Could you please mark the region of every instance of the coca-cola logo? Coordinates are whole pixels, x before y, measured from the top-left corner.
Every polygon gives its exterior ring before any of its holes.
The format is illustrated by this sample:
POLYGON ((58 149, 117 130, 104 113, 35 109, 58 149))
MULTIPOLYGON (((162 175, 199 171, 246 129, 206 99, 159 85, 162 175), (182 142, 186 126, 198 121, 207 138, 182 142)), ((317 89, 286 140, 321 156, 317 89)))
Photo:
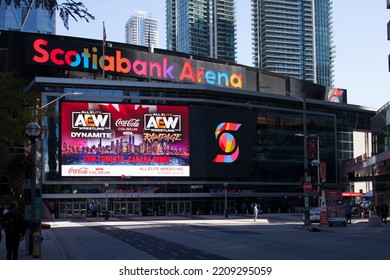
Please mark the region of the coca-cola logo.
POLYGON ((106 170, 103 168, 99 167, 90 169, 88 167, 84 167, 76 168, 72 167, 68 169, 68 175, 72 176, 97 176, 108 175, 110 174, 110 170, 106 170))
POLYGON ((75 168, 71 167, 68 171, 68 174, 73 175, 84 175, 88 174, 88 168, 84 167, 79 168, 75 168))
POLYGON ((135 119, 135 118, 127 120, 126 119, 118 118, 115 124, 118 127, 129 127, 138 128, 140 125, 140 119, 135 119))

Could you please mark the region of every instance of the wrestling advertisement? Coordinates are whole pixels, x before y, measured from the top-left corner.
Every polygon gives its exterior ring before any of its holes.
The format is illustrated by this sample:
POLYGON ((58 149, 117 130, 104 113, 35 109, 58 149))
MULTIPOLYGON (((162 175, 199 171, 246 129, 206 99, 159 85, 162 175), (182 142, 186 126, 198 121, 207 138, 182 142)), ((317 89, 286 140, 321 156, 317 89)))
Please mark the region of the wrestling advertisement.
POLYGON ((149 176, 160 177, 190 177, 189 129, 188 124, 188 107, 184 106, 149 105, 114 103, 72 102, 61 102, 61 176, 70 177, 145 177, 149 176))

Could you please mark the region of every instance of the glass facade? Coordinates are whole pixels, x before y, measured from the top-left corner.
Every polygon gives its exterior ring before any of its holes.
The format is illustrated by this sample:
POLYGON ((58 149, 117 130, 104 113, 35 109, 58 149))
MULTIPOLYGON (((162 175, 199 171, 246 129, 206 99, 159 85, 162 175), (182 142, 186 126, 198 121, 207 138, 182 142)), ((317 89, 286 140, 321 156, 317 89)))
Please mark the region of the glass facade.
POLYGON ((188 0, 183 1, 169 0, 166 3, 167 18, 166 22, 167 40, 167 49, 199 56, 209 57, 232 62, 236 62, 236 26, 235 1, 205 0, 200 1, 188 0))
POLYGON ((390 104, 388 103, 380 109, 379 108, 377 115, 372 118, 372 125, 373 129, 372 134, 373 155, 375 155, 386 152, 390 151, 390 104))
MULTIPOLYGON (((300 212, 304 207, 303 177, 306 172, 306 160, 303 156, 307 153, 308 173, 315 187, 309 194, 310 206, 318 205, 318 188, 339 189, 344 180, 340 171, 343 161, 353 157, 353 131, 371 132, 370 120, 376 112, 353 105, 324 101, 325 88, 288 77, 276 79, 276 75, 257 69, 209 59, 189 59, 187 55, 157 49, 153 54, 127 44, 114 43, 107 52, 114 54, 121 50, 120 55, 110 56, 110 61, 119 58, 121 63, 114 63, 122 72, 106 69, 107 79, 100 79, 100 69, 86 69, 89 59, 81 63, 79 52, 94 48, 96 41, 79 38, 66 38, 58 40, 53 36, 1 31, 0 47, 14 49, 4 62, 28 82, 26 91, 41 92, 41 105, 48 109, 39 113, 43 132, 37 146, 39 173, 37 180, 42 187, 42 197, 46 205, 54 205, 53 212, 63 217, 77 217, 86 213, 88 204, 98 204, 100 208, 107 207, 116 215, 161 214, 223 214, 226 200, 230 214, 240 210, 243 204, 260 203, 265 211, 300 212), (149 121, 146 126, 145 118, 175 115, 173 111, 159 111, 163 104, 183 110, 184 128, 180 135, 187 135, 185 154, 175 153, 187 161, 182 166, 190 170, 182 176, 172 173, 157 173, 161 162, 152 160, 150 165, 144 164, 143 156, 151 151, 156 158, 164 158, 167 152, 178 151, 165 142, 168 131, 156 125, 153 143, 155 150, 147 143, 150 132, 149 121), (61 57, 56 57, 55 63, 33 60, 37 53, 54 53, 60 48, 81 66, 61 64, 61 57), (126 134, 113 134, 121 128, 122 120, 132 120, 134 114, 134 120, 140 123, 136 142, 126 134), (186 68, 195 74, 209 68, 204 81, 178 79, 186 68), (326 185, 319 184, 316 160, 326 165, 326 185), (230 84, 202 83, 215 81, 218 73, 231 73, 230 84), (101 119, 102 114, 113 115, 110 128, 88 121, 101 119), (271 79, 276 88, 284 87, 287 91, 271 93, 259 90, 265 84, 269 90, 271 79), (105 152, 114 157, 124 156, 119 164, 97 158, 105 152), (34 50, 35 42, 47 38, 51 49, 34 50), (136 71, 124 73, 124 66, 130 66, 130 61, 137 61, 136 71), (75 166, 86 169, 87 173, 68 172, 75 166), (61 101, 73 101, 70 109, 61 101), (73 128, 73 115, 80 122, 73 128), (90 161, 91 153, 96 155, 97 161, 90 161), (148 64, 157 71, 147 71, 148 64), (170 78, 164 79, 164 70, 169 74, 170 78), (86 124, 78 130, 81 119, 86 124), (127 159, 139 156, 135 161, 127 159), (121 145, 126 142, 126 150, 121 145), (87 132, 95 130, 96 134, 87 132)), ((172 166, 170 157, 164 169, 172 166)), ((386 126, 381 124, 377 131, 386 126)))
POLYGON ((125 42, 129 44, 139 45, 144 46, 149 46, 155 48, 159 48, 159 43, 158 22, 155 18, 153 14, 148 13, 144 12, 138 12, 133 15, 130 18, 127 22, 125 28, 125 42))
POLYGON ((25 4, 21 4, 20 8, 15 8, 12 4, 7 7, 3 4, 0 4, 0 30, 13 30, 18 31, 38 33, 49 34, 55 34, 56 30, 55 19, 55 12, 51 16, 49 12, 39 8, 37 9, 33 3, 31 7, 25 4))
POLYGON ((333 26, 331 20, 332 16, 332 9, 331 2, 322 0, 320 1, 314 1, 315 9, 315 29, 316 65, 316 83, 327 86, 332 86, 334 81, 333 78, 334 77, 333 70, 333 52, 334 46, 330 36, 333 32, 333 26))
POLYGON ((308 0, 292 1, 286 0, 282 1, 270 0, 252 0, 252 19, 253 23, 252 27, 253 41, 253 62, 256 67, 299 79, 308 80, 326 86, 331 86, 333 81, 332 77, 333 62, 331 54, 332 48, 330 39, 332 31, 331 11, 331 2, 327 0, 316 1, 308 0))
MULTIPOLYGON (((78 101, 121 102, 129 103, 213 106, 228 108, 244 108, 256 111, 258 115, 257 122, 256 137, 249 180, 236 181, 227 179, 229 190, 234 198, 229 198, 229 204, 232 211, 246 201, 257 199, 271 211, 296 211, 303 205, 302 186, 304 167, 303 155, 304 151, 302 102, 293 97, 280 99, 276 96, 272 98, 264 97, 260 92, 257 96, 247 95, 243 92, 231 95, 219 89, 213 92, 171 87, 170 89, 160 88, 156 83, 146 89, 135 87, 121 86, 119 81, 115 87, 108 89, 101 86, 85 86, 81 80, 70 88, 57 81, 55 88, 47 83, 42 93, 42 104, 46 104, 65 93, 76 92, 86 95, 67 95, 66 100, 78 101)), ((223 196, 224 185, 223 181, 169 178, 165 180, 149 178, 145 180, 134 178, 127 179, 112 179, 109 183, 114 192, 135 194, 144 193, 148 194, 157 192, 164 195, 151 199, 144 198, 137 200, 138 205, 127 205, 128 210, 127 215, 145 211, 151 205, 163 214, 180 210, 180 203, 187 203, 188 212, 200 211, 204 213, 221 213, 224 207, 223 200, 218 200, 217 196, 223 196), (188 198, 183 201, 183 195, 188 198)), ((340 109, 329 103, 313 103, 308 100, 306 121, 308 136, 313 135, 318 143, 318 156, 321 162, 326 163, 326 188, 336 188, 340 186, 339 170, 342 160, 348 159, 353 152, 353 145, 351 135, 353 130, 369 130, 370 112, 344 107, 340 109)), ((102 184, 98 178, 92 178, 86 183, 77 179, 59 177, 59 156, 57 146, 59 134, 59 117, 45 118, 43 124, 47 129, 44 139, 43 169, 44 197, 49 198, 63 195, 88 194, 91 200, 104 206, 102 195, 102 184)), ((58 207, 66 208, 66 203, 71 202, 71 207, 78 203, 88 203, 79 199, 52 199, 58 207)), ((317 167, 312 167, 309 159, 309 174, 316 186, 318 175, 317 167)), ((127 204, 128 199, 113 199, 109 207, 113 212, 120 202, 127 204)), ((310 204, 316 206, 317 198, 313 195, 310 204)), ((59 105, 54 103, 54 109, 59 105)))

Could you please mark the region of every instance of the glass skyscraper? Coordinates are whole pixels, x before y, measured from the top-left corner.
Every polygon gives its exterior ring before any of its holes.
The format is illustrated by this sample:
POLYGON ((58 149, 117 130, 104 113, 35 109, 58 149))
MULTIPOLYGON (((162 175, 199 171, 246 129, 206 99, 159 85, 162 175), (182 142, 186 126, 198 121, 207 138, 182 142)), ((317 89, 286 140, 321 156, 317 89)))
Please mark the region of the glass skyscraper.
POLYGON ((331 39, 332 37, 332 2, 329 0, 252 0, 253 63, 256 67, 281 74, 300 79, 309 80, 324 86, 332 86, 333 82, 333 48, 331 39))
POLYGON ((170 50, 234 62, 236 61, 236 15, 235 0, 166 0, 166 13, 167 49, 170 50))
POLYGON ((126 24, 125 29, 126 43, 131 44, 145 46, 149 46, 155 48, 159 48, 159 43, 158 22, 155 18, 153 14, 145 12, 137 12, 129 18, 126 24))
POLYGON ((50 34, 56 34, 56 17, 54 12, 52 15, 47 11, 40 8, 35 8, 35 2, 29 6, 25 4, 20 4, 20 8, 14 7, 12 3, 10 6, 6 6, 4 3, 0 4, 0 30, 10 30, 28 32, 50 34))

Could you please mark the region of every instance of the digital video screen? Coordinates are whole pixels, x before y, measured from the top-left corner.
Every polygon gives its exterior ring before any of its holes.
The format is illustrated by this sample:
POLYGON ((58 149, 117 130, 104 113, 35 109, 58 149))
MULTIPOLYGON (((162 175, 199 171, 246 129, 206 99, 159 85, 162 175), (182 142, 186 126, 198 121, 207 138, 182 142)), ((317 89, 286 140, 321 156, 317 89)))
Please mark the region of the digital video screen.
POLYGON ((190 160, 188 116, 188 107, 184 106, 149 105, 113 103, 77 102, 67 102, 61 102, 61 157, 60 161, 61 167, 61 176, 72 177, 149 177, 186 177, 190 176, 190 160))
POLYGON ((191 147, 191 177, 214 178, 222 179, 241 178, 248 178, 250 174, 250 170, 252 162, 253 149, 255 140, 257 123, 257 112, 239 109, 210 107, 204 106, 195 107, 190 107, 191 147))

